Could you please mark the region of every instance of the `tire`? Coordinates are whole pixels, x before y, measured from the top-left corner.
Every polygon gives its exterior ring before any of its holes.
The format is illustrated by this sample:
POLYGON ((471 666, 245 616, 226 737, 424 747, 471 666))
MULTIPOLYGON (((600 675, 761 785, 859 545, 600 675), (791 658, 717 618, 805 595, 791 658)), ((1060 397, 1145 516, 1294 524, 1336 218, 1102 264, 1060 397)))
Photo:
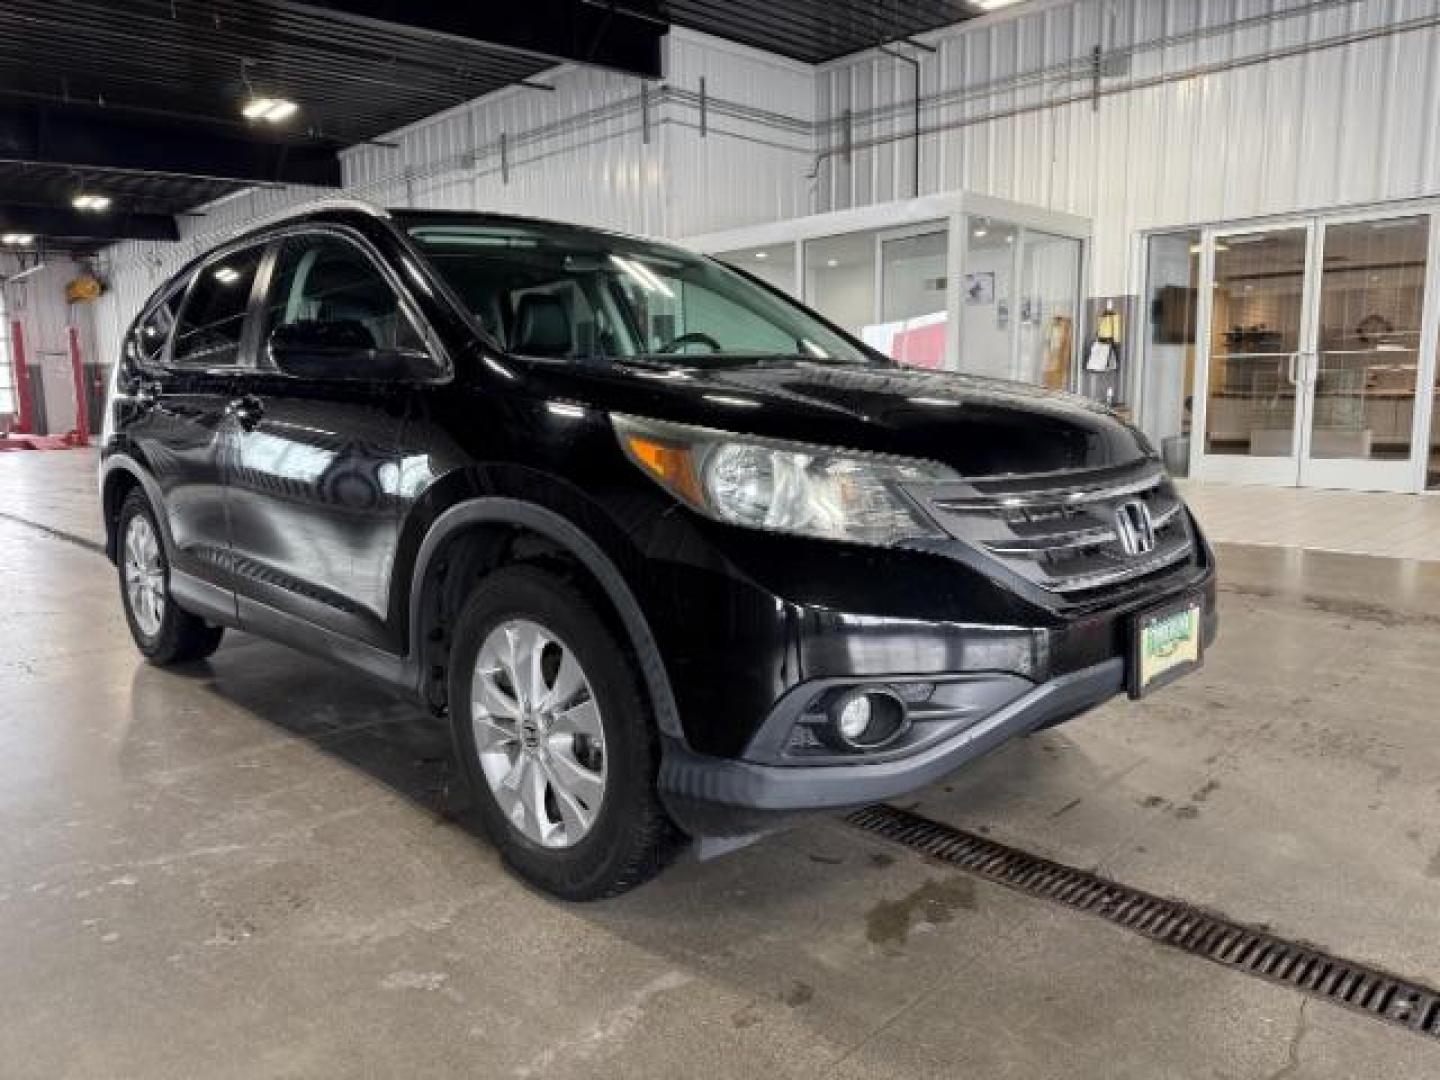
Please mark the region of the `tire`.
POLYGON ((449 712, 458 755, 470 785, 480 822, 508 866, 525 881, 558 898, 579 901, 615 896, 658 874, 682 842, 657 797, 658 741, 651 711, 638 681, 637 664, 584 594, 554 573, 519 565, 493 572, 473 589, 456 624, 448 673, 449 712), (538 683, 509 675, 514 670, 538 673, 538 683))
POLYGON ((213 654, 221 642, 224 630, 180 608, 171 597, 169 586, 170 570, 160 529, 149 503, 143 492, 137 488, 129 493, 121 508, 117 530, 117 571, 122 603, 132 637, 138 649, 153 664, 164 666, 200 660, 213 654), (139 583, 138 591, 131 586, 137 579, 139 583))

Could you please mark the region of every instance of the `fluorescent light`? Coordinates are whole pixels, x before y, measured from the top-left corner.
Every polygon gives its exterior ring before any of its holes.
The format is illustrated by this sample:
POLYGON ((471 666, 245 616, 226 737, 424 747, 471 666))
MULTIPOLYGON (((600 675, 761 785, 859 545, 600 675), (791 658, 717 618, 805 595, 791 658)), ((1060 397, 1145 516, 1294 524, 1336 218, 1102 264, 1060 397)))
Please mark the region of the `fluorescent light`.
POLYGON ((988 233, 988 229, 982 226, 974 228, 972 235, 976 238, 984 238, 988 233))
POLYGON ((1020 1, 1018 0, 974 0, 983 11, 994 11, 1011 5, 1020 1))
POLYGON ((223 284, 231 284, 238 280, 240 276, 239 272, 230 266, 223 266, 214 271, 213 276, 223 284))
POLYGON ((74 208, 85 211, 102 212, 109 209, 113 200, 108 196, 99 194, 81 193, 74 196, 72 203, 74 208))
POLYGON ((279 123, 293 116, 298 110, 298 104, 287 99, 261 96, 257 96, 249 99, 242 107, 242 115, 249 120, 261 120, 271 123, 279 123))
POLYGON ((768 252, 764 251, 756 251, 754 258, 762 260, 768 258, 768 252))
POLYGON ((826 266, 830 268, 834 268, 838 266, 838 260, 833 258, 826 260, 826 266))
POLYGON ((0 237, 0 242, 9 245, 15 245, 22 246, 32 244, 35 238, 33 234, 17 233, 7 233, 0 237))

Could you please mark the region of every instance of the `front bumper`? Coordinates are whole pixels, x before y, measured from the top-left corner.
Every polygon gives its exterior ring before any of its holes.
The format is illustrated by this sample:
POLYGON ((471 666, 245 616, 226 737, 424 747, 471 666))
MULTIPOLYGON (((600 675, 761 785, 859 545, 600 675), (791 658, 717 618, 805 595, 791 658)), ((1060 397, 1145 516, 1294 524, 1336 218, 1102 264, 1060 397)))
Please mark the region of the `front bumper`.
MULTIPOLYGON (((665 738, 658 784, 665 804, 676 823, 693 837, 721 839, 745 837, 779 828, 804 815, 842 809, 898 797, 938 781, 1013 738, 1065 721, 1125 692, 1127 684, 1126 640, 1120 629, 1130 623, 1129 615, 1110 612, 1098 640, 1110 643, 1109 655, 1064 673, 1029 681, 1029 688, 983 717, 910 753, 848 761, 780 763, 772 754, 756 754, 767 742, 764 725, 743 755, 733 758, 699 753, 680 739, 665 738)), ((1204 572, 1171 595, 1197 591, 1204 599, 1202 637, 1207 650, 1218 633, 1213 563, 1204 572)))
POLYGON ((801 813, 857 806, 902 795, 939 780, 1010 739, 1087 710, 1124 691, 1126 662, 1118 657, 1038 685, 1009 704, 945 740, 902 758, 869 762, 815 765, 772 765, 696 754, 674 739, 665 746, 659 780, 668 810, 682 828, 693 836, 720 837, 745 835, 770 829, 801 813))

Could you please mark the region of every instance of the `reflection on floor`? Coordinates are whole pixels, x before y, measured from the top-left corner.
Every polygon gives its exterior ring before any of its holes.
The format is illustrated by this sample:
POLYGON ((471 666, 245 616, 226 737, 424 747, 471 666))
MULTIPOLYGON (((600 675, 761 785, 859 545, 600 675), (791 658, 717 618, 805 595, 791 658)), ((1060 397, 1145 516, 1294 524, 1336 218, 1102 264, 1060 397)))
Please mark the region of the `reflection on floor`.
POLYGON ((1186 481, 1179 485, 1212 542, 1294 547, 1341 553, 1440 561, 1440 497, 1232 485, 1186 481))

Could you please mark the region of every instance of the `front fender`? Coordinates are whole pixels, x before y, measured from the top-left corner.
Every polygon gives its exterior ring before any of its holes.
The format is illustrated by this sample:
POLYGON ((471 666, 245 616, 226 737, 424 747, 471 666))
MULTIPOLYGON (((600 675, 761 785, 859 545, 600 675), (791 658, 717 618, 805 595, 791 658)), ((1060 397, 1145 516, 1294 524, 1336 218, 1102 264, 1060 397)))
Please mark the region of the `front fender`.
POLYGON ((537 474, 517 488, 515 472, 530 473, 521 466, 469 470, 448 485, 453 490, 484 491, 454 500, 440 509, 440 503, 429 507, 436 515, 423 527, 418 520, 402 531, 402 551, 407 543, 406 531, 415 530, 419 535, 408 574, 396 574, 407 581, 404 609, 408 613, 406 631, 407 650, 414 654, 424 617, 424 584, 433 560, 451 538, 476 524, 501 524, 522 527, 547 538, 573 556, 599 584, 620 619, 639 664, 661 733, 683 739, 677 705, 655 636, 620 564, 631 563, 607 518, 586 499, 550 478, 537 474), (609 550, 596 540, 597 536, 608 542, 609 550))

